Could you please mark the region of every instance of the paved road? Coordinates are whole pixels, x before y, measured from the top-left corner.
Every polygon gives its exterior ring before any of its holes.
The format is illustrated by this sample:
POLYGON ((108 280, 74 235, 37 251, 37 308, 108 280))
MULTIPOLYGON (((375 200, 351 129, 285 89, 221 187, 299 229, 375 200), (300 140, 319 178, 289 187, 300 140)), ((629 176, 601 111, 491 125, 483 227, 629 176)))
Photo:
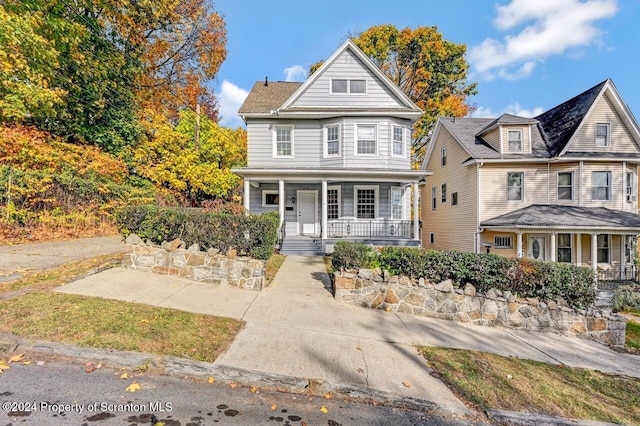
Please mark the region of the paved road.
POLYGON ((38 272, 58 266, 73 261, 87 259, 100 255, 116 253, 124 249, 124 244, 121 237, 98 237, 74 240, 15 245, 9 246, 0 246, 0 283, 21 278, 25 272, 38 272))
POLYGON ((113 369, 105 366, 86 374, 86 364, 35 354, 24 359, 30 364, 11 363, 11 368, 2 374, 0 382, 0 424, 75 425, 99 425, 154 424, 158 421, 172 426, 235 425, 395 425, 442 425, 449 426, 468 425, 472 423, 439 417, 422 412, 341 401, 334 398, 329 399, 276 392, 272 390, 251 388, 239 386, 234 388, 226 384, 210 383, 206 380, 196 382, 172 376, 162 376, 150 373, 140 374, 134 369, 113 369), (135 381, 141 389, 132 393, 125 390, 135 381), (120 378, 123 373, 130 375, 127 379, 120 378))

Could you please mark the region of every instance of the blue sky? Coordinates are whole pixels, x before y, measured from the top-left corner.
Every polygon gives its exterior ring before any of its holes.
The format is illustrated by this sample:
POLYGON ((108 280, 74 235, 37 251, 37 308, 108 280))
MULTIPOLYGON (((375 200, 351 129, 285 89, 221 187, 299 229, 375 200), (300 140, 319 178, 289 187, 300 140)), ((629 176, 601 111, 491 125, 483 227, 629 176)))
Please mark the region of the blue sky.
POLYGON ((326 58, 351 34, 356 34, 374 25, 392 24, 399 28, 425 26, 437 26, 446 40, 467 45, 467 59, 470 64, 469 82, 477 82, 478 94, 469 99, 477 108, 474 116, 495 117, 505 112, 526 116, 534 116, 569 99, 610 77, 637 119, 640 119, 640 0, 448 0, 444 1, 414 0, 381 1, 377 0, 325 0, 312 2, 307 0, 217 0, 214 7, 225 16, 228 34, 228 56, 212 86, 219 100, 223 126, 236 127, 243 124, 236 111, 254 83, 268 76, 271 81, 304 81, 309 65, 326 58))

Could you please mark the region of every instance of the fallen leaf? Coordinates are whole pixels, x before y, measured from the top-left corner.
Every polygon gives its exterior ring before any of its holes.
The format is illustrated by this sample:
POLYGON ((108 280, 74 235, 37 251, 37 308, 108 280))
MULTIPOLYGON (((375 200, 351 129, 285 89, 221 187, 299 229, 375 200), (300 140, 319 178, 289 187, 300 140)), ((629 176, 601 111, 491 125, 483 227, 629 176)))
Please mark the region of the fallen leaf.
POLYGON ((19 354, 14 356, 10 358, 9 357, 9 362, 17 362, 21 361, 24 357, 26 355, 22 354, 19 354))
POLYGON ((409 388, 411 387, 411 383, 407 382, 408 381, 403 381, 402 383, 405 387, 409 388))
POLYGON ((129 385, 126 389, 126 391, 130 392, 134 392, 139 390, 141 389, 140 385, 136 382, 135 381, 129 385))
POLYGON ((31 361, 29 360, 25 361, 23 361, 23 365, 27 365, 31 364, 31 361))
POLYGON ((324 394, 325 399, 331 399, 332 396, 330 392, 328 392, 324 394))
POLYGON ((250 390, 252 393, 258 392, 257 391, 257 387, 253 386, 252 386, 250 390))
POLYGON ((271 410, 275 410, 277 409, 277 405, 276 404, 272 404, 271 409, 271 410))
POLYGON ((215 382, 215 380, 213 376, 209 376, 208 380, 208 384, 209 383, 211 384, 215 382))
POLYGON ((238 384, 236 383, 230 383, 230 387, 233 389, 237 388, 238 386, 238 384))
POLYGON ((97 371, 97 366, 93 365, 85 369, 85 373, 91 373, 95 371, 96 369, 97 371))
POLYGON ((359 351, 362 351, 362 348, 359 346, 355 348, 359 351))
POLYGON ((128 379, 129 377, 128 373, 127 372, 123 373, 120 377, 120 379, 128 379))
POLYGON ((388 312, 392 311, 391 310, 391 307, 387 306, 386 308, 385 306, 385 311, 388 312))
POLYGON ((0 374, 5 370, 11 369, 10 368, 10 366, 3 361, 0 361, 0 374))
POLYGON ((320 407, 320 410, 322 413, 326 413, 324 414, 328 413, 328 410, 324 405, 320 407))

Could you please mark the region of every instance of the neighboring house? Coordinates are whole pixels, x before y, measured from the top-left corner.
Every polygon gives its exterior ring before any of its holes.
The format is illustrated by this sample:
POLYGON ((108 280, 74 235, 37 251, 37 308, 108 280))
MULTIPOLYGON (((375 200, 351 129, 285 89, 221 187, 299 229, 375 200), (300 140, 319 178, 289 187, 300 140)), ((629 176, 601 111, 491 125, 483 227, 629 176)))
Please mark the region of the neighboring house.
POLYGON ((272 210, 279 211, 283 225, 285 251, 289 240, 317 241, 315 252, 330 251, 334 242, 343 239, 358 239, 377 244, 396 244, 419 245, 418 210, 418 182, 427 173, 411 169, 411 142, 412 126, 422 112, 352 41, 348 40, 304 83, 263 81, 255 84, 239 111, 247 126, 248 148, 248 167, 234 169, 244 180, 244 204, 247 211, 257 213, 272 210))
POLYGON ((421 212, 424 247, 494 253, 511 257, 549 260, 593 267, 602 279, 621 279, 633 272, 636 238, 640 231, 640 218, 638 214, 638 165, 640 161, 640 127, 610 79, 532 119, 505 114, 497 119, 473 118, 440 118, 437 124, 422 168, 432 172, 423 188, 421 212))

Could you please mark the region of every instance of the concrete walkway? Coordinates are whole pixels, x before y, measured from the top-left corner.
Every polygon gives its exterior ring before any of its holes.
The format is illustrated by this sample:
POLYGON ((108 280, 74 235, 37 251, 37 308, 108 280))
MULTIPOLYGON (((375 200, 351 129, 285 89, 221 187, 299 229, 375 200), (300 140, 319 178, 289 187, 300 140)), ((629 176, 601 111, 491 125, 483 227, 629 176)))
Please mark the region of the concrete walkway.
POLYGON ((124 300, 245 320, 246 325, 229 348, 214 364, 219 367, 305 379, 310 379, 435 403, 440 408, 457 413, 467 412, 466 408, 440 381, 431 376, 424 359, 417 354, 414 344, 468 349, 591 369, 640 378, 640 357, 615 352, 598 343, 543 333, 524 332, 477 326, 350 306, 335 301, 329 290, 329 279, 321 257, 288 256, 270 287, 259 292, 216 286, 122 268, 112 269, 60 287, 58 291, 124 300))

